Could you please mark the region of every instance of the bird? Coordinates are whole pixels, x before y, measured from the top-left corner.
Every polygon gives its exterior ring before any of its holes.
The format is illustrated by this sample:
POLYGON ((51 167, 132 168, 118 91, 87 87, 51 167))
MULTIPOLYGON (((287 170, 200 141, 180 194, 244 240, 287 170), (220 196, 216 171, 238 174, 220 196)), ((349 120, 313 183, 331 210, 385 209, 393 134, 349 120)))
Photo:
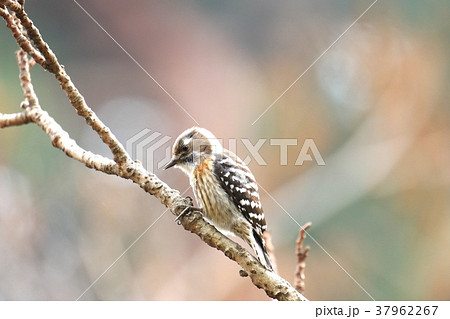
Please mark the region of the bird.
POLYGON ((203 214, 218 230, 227 235, 231 234, 241 238, 254 250, 258 259, 268 270, 273 271, 274 267, 267 251, 263 233, 268 230, 255 178, 245 163, 236 155, 223 147, 218 139, 208 129, 197 127, 192 127, 181 133, 173 143, 171 160, 165 165, 164 169, 176 167, 182 170, 189 178, 197 202, 203 214))

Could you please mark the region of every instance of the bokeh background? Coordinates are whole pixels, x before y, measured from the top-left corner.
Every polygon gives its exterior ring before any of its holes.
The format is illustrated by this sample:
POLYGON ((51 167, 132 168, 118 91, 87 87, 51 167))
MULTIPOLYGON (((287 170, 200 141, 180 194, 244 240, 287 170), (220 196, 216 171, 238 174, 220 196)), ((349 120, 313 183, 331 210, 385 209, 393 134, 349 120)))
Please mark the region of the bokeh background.
MULTIPOLYGON (((259 182, 299 224, 314 223, 309 233, 322 247, 308 238, 311 249, 306 271, 306 296, 313 300, 370 300, 355 280, 376 300, 450 300, 450 183, 449 68, 450 2, 435 0, 425 1, 415 0, 379 1, 253 126, 253 121, 372 3, 366 0, 270 1, 245 0, 131 1, 77 1, 203 126, 225 140, 247 138, 254 144, 261 138, 296 138, 299 145, 289 147, 288 165, 281 165, 279 147, 265 143, 259 152, 268 165, 249 164, 259 182), (313 138, 327 165, 318 167, 315 161, 294 165, 304 139, 313 138)), ((46 135, 35 125, 0 129, 0 300, 74 300, 110 266, 109 270, 83 295, 82 300, 268 300, 263 291, 256 289, 247 278, 238 277, 238 267, 176 224, 172 215, 156 200, 126 180, 92 171, 52 147, 46 135), (119 260, 115 260, 145 231, 141 237, 119 260)), ((27 11, 90 105, 123 143, 145 128, 173 137, 196 123, 72 1, 27 0, 27 11)), ((42 106, 84 147, 108 156, 108 151, 89 127, 77 116, 52 76, 35 66, 31 74, 42 106)), ((273 238, 280 274, 292 282, 295 268, 295 243, 299 227, 266 193, 260 192, 273 238)), ((0 113, 17 112, 22 98, 14 54, 17 47, 8 29, 0 26, 0 113)), ((155 173, 170 185, 184 192, 189 187, 188 181, 181 171, 155 169, 155 173)), ((238 143, 238 155, 245 158, 249 153, 238 143)), ((165 147, 155 152, 155 158, 164 159, 165 147)))

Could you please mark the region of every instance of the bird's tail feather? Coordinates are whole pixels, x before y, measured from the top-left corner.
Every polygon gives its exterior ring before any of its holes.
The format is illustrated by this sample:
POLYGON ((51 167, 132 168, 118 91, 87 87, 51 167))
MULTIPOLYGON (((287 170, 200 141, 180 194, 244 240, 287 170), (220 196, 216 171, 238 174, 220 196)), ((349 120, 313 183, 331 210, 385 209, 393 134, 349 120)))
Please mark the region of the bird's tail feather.
POLYGON ((272 271, 273 271, 273 266, 266 248, 264 239, 254 230, 253 231, 253 235, 254 243, 252 243, 252 247, 255 251, 260 262, 267 268, 272 271))

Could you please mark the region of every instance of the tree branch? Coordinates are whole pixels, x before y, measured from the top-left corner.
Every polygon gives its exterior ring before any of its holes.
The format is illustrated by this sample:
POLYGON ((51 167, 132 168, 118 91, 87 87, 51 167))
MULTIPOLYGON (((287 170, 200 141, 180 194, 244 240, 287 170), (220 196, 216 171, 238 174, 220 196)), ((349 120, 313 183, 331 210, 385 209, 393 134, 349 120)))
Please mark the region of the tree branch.
POLYGON ((25 111, 20 113, 8 114, 0 113, 0 128, 2 128, 10 126, 16 126, 26 124, 32 121, 29 117, 27 113, 25 111))
POLYGON ((310 248, 306 246, 303 250, 303 243, 306 237, 306 230, 311 227, 312 223, 308 223, 299 229, 299 236, 297 242, 296 251, 297 261, 297 265, 294 280, 294 287, 299 293, 303 294, 305 290, 305 270, 306 264, 305 262, 310 248))
MULTIPOLYGON (((11 0, 0 0, 0 12, 21 49, 17 54, 21 84, 24 94, 24 102, 20 105, 25 109, 22 113, 10 114, 0 114, 0 127, 5 127, 33 122, 43 129, 50 139, 53 146, 63 151, 67 155, 89 167, 108 174, 116 175, 129 180, 140 186, 143 190, 157 198, 177 216, 181 213, 180 208, 190 204, 189 200, 183 198, 177 190, 171 188, 154 174, 146 170, 139 161, 133 161, 122 145, 109 129, 89 107, 52 51, 44 41, 38 30, 23 9, 23 1, 19 2, 11 0), (75 109, 97 133, 101 139, 111 150, 114 160, 90 152, 80 147, 47 112, 42 109, 31 82, 30 67, 35 61, 49 72, 53 73, 75 109), (34 58, 29 62, 27 54, 34 58), (10 12, 15 13, 16 21, 10 12)), ((280 300, 307 300, 285 280, 273 272, 269 271, 245 249, 222 234, 212 225, 207 222, 199 212, 191 211, 179 218, 181 225, 187 230, 197 235, 207 244, 223 252, 225 256, 239 264, 249 275, 254 285, 265 290, 268 296, 280 300)))
POLYGON ((31 43, 27 37, 23 33, 19 28, 14 19, 12 15, 4 8, 0 7, 0 14, 4 19, 8 28, 11 30, 13 36, 20 47, 31 56, 32 56, 35 61, 40 65, 44 65, 45 60, 43 56, 37 51, 33 47, 31 43))
POLYGON ((19 2, 12 0, 1 0, 0 3, 1 6, 5 6, 9 8, 9 9, 13 11, 20 10, 22 9, 21 3, 20 5, 19 2))

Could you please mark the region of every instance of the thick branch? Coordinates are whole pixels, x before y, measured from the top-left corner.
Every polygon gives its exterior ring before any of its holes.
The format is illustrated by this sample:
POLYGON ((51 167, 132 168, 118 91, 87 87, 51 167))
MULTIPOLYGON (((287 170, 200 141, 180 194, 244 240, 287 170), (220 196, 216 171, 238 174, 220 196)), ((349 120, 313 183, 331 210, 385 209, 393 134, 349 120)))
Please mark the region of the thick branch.
MULTIPOLYGON (((53 73, 77 111, 98 134, 104 143, 108 145, 114 156, 114 161, 102 156, 87 151, 80 147, 46 111, 42 110, 32 85, 29 71, 30 63, 25 52, 21 50, 17 55, 20 72, 21 85, 23 89, 25 100, 22 104, 25 112, 14 114, 0 114, 0 123, 3 127, 22 124, 32 121, 42 128, 49 137, 53 145, 63 151, 70 157, 82 162, 88 167, 101 171, 108 174, 113 174, 132 181, 140 186, 143 190, 156 197, 177 216, 180 212, 180 207, 190 204, 185 198, 181 197, 179 191, 171 188, 154 174, 146 170, 140 162, 132 161, 129 155, 118 140, 87 105, 83 97, 78 91, 67 74, 28 17, 19 3, 15 1, 0 0, 0 4, 15 12, 22 25, 18 27, 19 32, 24 27, 27 31, 26 35, 30 38, 37 49, 45 58, 44 68, 53 73)), ((205 220, 199 212, 192 212, 181 217, 180 221, 184 228, 196 234, 207 244, 223 252, 227 257, 236 262, 248 273, 254 285, 265 290, 268 296, 281 300, 307 300, 286 281, 273 272, 269 271, 245 249, 225 236, 205 220)), ((8 28, 13 28, 12 24, 7 24, 8 28)))
MULTIPOLYGON (((205 220, 200 213, 193 212, 185 216, 181 217, 180 221, 184 228, 197 235, 207 244, 223 252, 225 256, 238 263, 249 275, 254 285, 265 290, 268 296, 280 300, 307 300, 296 291, 288 282, 273 272, 269 271, 245 249, 225 236, 205 220)), ((118 165, 113 161, 86 151, 77 145, 75 141, 44 111, 38 107, 25 109, 27 117, 40 126, 50 138, 54 146, 62 150, 69 156, 83 163, 88 167, 101 171, 108 174, 119 175, 118 165)), ((160 199, 175 215, 179 214, 179 206, 188 204, 178 191, 171 188, 154 175, 146 171, 140 163, 136 162, 131 166, 127 167, 126 171, 130 173, 129 179, 141 186, 144 190, 160 199)), ((2 115, 0 113, 0 124, 2 115)))
POLYGON ((239 245, 228 238, 221 233, 204 219, 200 213, 193 212, 184 216, 180 219, 181 223, 185 229, 197 235, 207 244, 223 252, 226 256, 240 265, 250 277, 254 285, 265 290, 268 296, 275 299, 285 301, 301 301, 308 300, 299 293, 285 280, 273 272, 269 271, 254 257, 246 250, 239 245))

